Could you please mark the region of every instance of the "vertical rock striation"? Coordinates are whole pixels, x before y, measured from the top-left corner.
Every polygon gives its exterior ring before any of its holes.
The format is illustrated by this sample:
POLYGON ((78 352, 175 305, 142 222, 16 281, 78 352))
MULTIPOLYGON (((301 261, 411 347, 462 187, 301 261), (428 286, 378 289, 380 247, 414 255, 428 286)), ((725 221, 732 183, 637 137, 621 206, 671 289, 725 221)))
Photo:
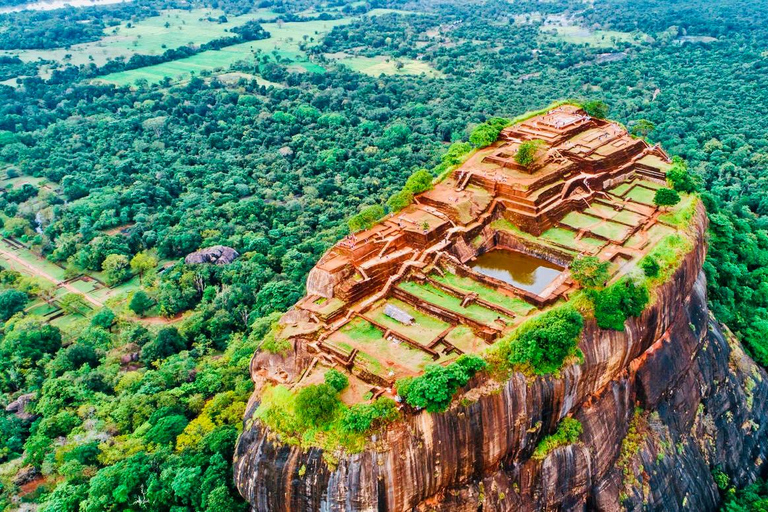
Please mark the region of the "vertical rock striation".
MULTIPOLYGON (((461 402, 442 414, 417 414, 383 432, 361 453, 343 457, 334 468, 327 465, 320 450, 286 445, 258 421, 247 420, 235 454, 235 480, 240 491, 256 511, 364 511, 441 510, 452 511, 565 510, 716 510, 720 499, 711 471, 717 467, 740 486, 752 481, 766 465, 765 427, 760 420, 768 414, 766 373, 745 355, 737 342, 718 325, 707 309, 705 279, 701 269, 706 250, 704 238, 706 219, 703 210, 697 211, 698 241, 670 280, 658 289, 654 301, 639 318, 629 319, 624 332, 600 330, 593 321, 587 321, 580 344, 585 361, 565 368, 558 375, 529 379, 516 372, 505 384, 477 378, 469 385, 461 402), (536 446, 568 414, 580 420, 584 430, 577 444, 554 449, 543 461, 530 458, 536 446)), ((245 417, 249 419, 259 400, 255 397, 245 417)))

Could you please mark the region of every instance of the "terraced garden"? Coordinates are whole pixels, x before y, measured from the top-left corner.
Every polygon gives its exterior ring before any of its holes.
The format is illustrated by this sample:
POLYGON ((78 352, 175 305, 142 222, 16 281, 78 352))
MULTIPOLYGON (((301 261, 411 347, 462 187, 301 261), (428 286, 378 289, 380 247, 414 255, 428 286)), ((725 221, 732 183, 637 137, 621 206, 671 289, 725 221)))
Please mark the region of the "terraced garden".
POLYGON ((490 326, 498 326, 498 319, 505 323, 512 323, 512 319, 495 311, 474 303, 470 304, 465 307, 461 305, 462 300, 457 297, 437 288, 430 284, 423 284, 410 281, 398 284, 399 288, 426 302, 436 305, 453 312, 458 313, 478 322, 490 326))
POLYGON ((466 293, 476 293, 480 298, 504 308, 518 315, 525 316, 536 309, 534 306, 523 300, 509 295, 472 279, 458 276, 456 274, 446 273, 445 275, 433 274, 429 277, 438 282, 449 286, 466 293))

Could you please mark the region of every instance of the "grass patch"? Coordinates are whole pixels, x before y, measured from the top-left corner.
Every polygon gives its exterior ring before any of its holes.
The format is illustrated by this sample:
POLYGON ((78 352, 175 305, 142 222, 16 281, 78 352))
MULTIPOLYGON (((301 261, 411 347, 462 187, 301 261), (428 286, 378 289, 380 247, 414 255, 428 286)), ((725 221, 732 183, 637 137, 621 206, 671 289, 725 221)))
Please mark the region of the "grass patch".
POLYGON ((445 340, 449 343, 465 353, 480 353, 486 346, 484 341, 476 336, 470 327, 461 325, 459 325, 453 329, 446 335, 445 340))
POLYGON ((29 315, 45 316, 55 312, 59 310, 59 308, 45 302, 39 302, 32 305, 27 311, 29 315))
POLYGON ((545 239, 573 249, 579 249, 576 240, 577 233, 571 230, 555 227, 544 232, 541 236, 545 239))
MULTIPOLYGON (((31 251, 24 248, 18 249, 10 245, 3 239, 0 243, 2 249, 13 254, 26 264, 40 271, 57 280, 64 280, 64 269, 53 263, 43 258, 39 257, 31 251)), ((32 270, 23 266, 17 264, 19 268, 13 267, 26 274, 42 278, 42 276, 35 275, 32 270)))
POLYGON ((567 43, 579 45, 585 44, 592 47, 599 48, 613 48, 619 43, 633 43, 638 42, 645 36, 638 34, 609 30, 599 30, 593 31, 583 27, 571 25, 563 26, 544 25, 543 30, 548 31, 552 31, 554 38, 567 43))
POLYGON ((653 282, 664 282, 669 279, 679 266, 683 256, 690 251, 693 247, 692 241, 677 232, 663 237, 646 255, 652 258, 659 264, 660 268, 659 275, 651 280, 653 282))
POLYGON ((280 23, 263 23, 262 27, 271 34, 270 38, 233 45, 217 50, 209 50, 187 58, 107 75, 97 80, 122 85, 134 84, 137 79, 145 79, 151 83, 157 82, 166 77, 177 79, 189 77, 193 73, 198 74, 203 71, 222 70, 241 60, 252 59, 258 51, 271 55, 296 61, 291 68, 296 71, 323 72, 324 68, 309 61, 306 55, 299 47, 305 36, 310 41, 314 41, 322 34, 328 32, 334 27, 348 23, 352 18, 343 18, 338 20, 280 23))
POLYGON ((355 318, 340 329, 341 333, 354 340, 363 342, 370 343, 383 339, 383 333, 375 326, 361 318, 355 318))
POLYGON ((596 218, 577 211, 574 211, 567 214, 561 221, 564 224, 575 229, 583 229, 594 225, 601 221, 596 218))
POLYGON ((486 325, 497 325, 495 320, 499 319, 511 323, 512 319, 477 304, 472 304, 466 307, 461 306, 461 299, 445 292, 437 288, 430 284, 421 284, 410 281, 404 283, 400 283, 398 287, 425 301, 442 307, 446 309, 463 315, 486 325))
POLYGON ((685 227, 689 225, 695 213, 698 202, 698 195, 694 194, 681 194, 681 201, 667 212, 659 216, 659 220, 679 228, 685 227))
POLYGON ((577 233, 573 231, 566 229, 554 227, 549 229, 541 235, 542 239, 547 240, 566 247, 576 252, 586 252, 593 253, 605 243, 598 239, 584 235, 580 240, 576 240, 577 233))
POLYGON ((624 182, 610 190, 609 191, 610 193, 618 196, 623 197, 626 192, 634 185, 634 182, 624 182))
POLYGON ((608 221, 605 221, 590 229, 592 233, 602 236, 614 241, 621 241, 629 233, 630 228, 626 226, 608 221))
POLYGON ((550 243, 541 237, 537 237, 522 231, 506 219, 501 218, 491 223, 491 227, 494 229, 508 232, 521 239, 526 240, 535 244, 546 247, 575 256, 580 252, 576 249, 563 248, 550 243))
POLYGON ((0 54, 18 55, 23 61, 49 60, 76 65, 87 65, 91 63, 102 66, 110 60, 124 57, 129 58, 135 54, 150 55, 159 55, 168 50, 190 45, 201 45, 216 39, 233 36, 231 29, 242 25, 250 20, 277 17, 276 13, 263 9, 239 16, 227 16, 228 23, 220 23, 216 20, 225 13, 218 9, 199 8, 188 10, 162 10, 160 15, 133 22, 125 22, 116 27, 107 27, 104 32, 104 37, 97 41, 73 45, 67 48, 40 50, 25 50, 1 52, 0 54))
POLYGON ((635 185, 627 194, 626 197, 636 202, 647 205, 653 206, 653 200, 655 195, 655 191, 651 189, 639 185, 635 185))
POLYGON ((627 210, 623 210, 617 213, 616 213, 612 220, 621 222, 635 226, 639 225, 645 218, 645 217, 637 213, 627 210))
POLYGON ((455 274, 450 273, 446 273, 445 276, 434 275, 430 276, 437 281, 468 293, 477 293, 479 297, 498 305, 516 314, 524 316, 537 308, 521 299, 503 293, 472 279, 461 277, 455 274))
MULTIPOLYGON (((354 347, 359 350, 354 362, 370 372, 385 378, 390 378, 390 370, 397 378, 421 372, 429 364, 433 362, 431 356, 424 351, 414 348, 407 344, 386 339, 380 329, 361 318, 356 318, 343 327, 329 338, 330 342, 337 345, 341 342, 350 348, 349 354, 354 347)), ((448 327, 448 324, 441 324, 445 325, 435 332, 434 336, 422 334, 421 337, 429 341, 440 332, 448 327)))
POLYGON ((316 301, 314 302, 318 306, 318 313, 325 316, 330 314, 343 307, 345 303, 341 299, 334 297, 334 298, 323 300, 322 302, 316 301))
POLYGON ((370 312, 369 317, 375 321, 393 330, 417 341, 423 344, 427 344, 439 334, 451 325, 433 316, 427 315, 405 303, 396 299, 391 299, 382 303, 370 312), (384 308, 387 302, 410 314, 415 320, 413 325, 409 325, 403 324, 395 320, 384 314, 384 308))
POLYGON ((429 77, 439 78, 445 76, 428 64, 428 62, 405 58, 396 59, 391 57, 382 56, 370 57, 349 55, 342 53, 325 55, 329 58, 347 66, 356 71, 370 76, 391 75, 419 75, 424 74, 429 77))
POLYGON ((636 233, 625 242, 624 246, 630 248, 639 249, 644 247, 644 242, 646 239, 648 244, 652 244, 660 240, 666 236, 674 233, 674 229, 657 223, 656 225, 652 226, 644 236, 642 233, 636 233))

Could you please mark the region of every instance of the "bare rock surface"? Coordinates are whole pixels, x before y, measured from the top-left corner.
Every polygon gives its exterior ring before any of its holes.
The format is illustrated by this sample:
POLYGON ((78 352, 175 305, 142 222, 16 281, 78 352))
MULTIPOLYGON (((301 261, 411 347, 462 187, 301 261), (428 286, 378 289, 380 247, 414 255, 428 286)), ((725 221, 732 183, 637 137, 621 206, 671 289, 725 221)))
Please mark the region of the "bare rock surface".
POLYGON ((239 257, 239 253, 232 248, 221 245, 218 245, 199 250, 190 254, 185 257, 185 264, 215 264, 220 265, 230 263, 239 257))
POLYGON ((34 414, 27 412, 27 405, 36 398, 36 393, 28 393, 21 395, 12 402, 7 405, 5 409, 6 412, 14 414, 18 418, 24 420, 31 420, 35 418, 34 414))

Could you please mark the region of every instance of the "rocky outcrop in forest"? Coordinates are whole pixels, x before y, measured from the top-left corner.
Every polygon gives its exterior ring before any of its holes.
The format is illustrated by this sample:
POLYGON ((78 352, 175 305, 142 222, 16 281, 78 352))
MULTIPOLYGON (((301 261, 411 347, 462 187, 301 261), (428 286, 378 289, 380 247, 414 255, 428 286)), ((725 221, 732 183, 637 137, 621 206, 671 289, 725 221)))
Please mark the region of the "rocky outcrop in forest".
POLYGON ((501 385, 487 377, 475 377, 448 411, 438 414, 423 413, 408 417, 373 438, 364 452, 344 457, 329 466, 321 450, 285 445, 258 421, 247 420, 235 454, 235 480, 240 491, 257 511, 428 510, 464 511, 551 510, 716 510, 720 499, 713 473, 725 473, 738 487, 750 483, 766 465, 768 446, 758 440, 765 437, 768 389, 765 372, 747 357, 736 340, 712 318, 707 306, 704 272, 706 217, 702 208, 697 211, 698 240, 671 279, 656 290, 655 298, 640 317, 629 319, 624 332, 600 330, 593 320, 587 320, 580 344, 584 362, 565 367, 558 375, 530 378, 518 373, 501 385), (552 450, 541 461, 531 457, 537 445, 566 415, 578 419, 584 427, 578 442, 552 450))

